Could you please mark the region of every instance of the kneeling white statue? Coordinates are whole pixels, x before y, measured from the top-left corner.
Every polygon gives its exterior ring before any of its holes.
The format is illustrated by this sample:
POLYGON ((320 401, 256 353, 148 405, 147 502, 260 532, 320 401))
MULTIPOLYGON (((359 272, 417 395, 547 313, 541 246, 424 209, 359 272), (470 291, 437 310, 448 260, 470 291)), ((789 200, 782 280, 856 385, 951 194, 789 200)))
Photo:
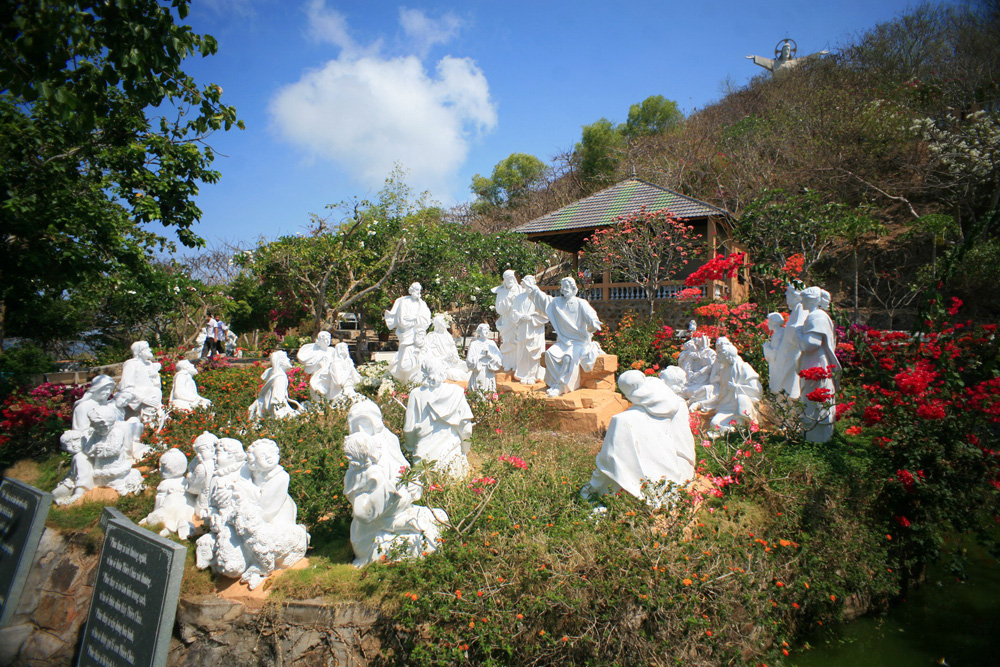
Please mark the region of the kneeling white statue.
POLYGON ((709 428, 711 432, 726 432, 742 424, 757 420, 758 416, 757 407, 763 392, 758 373, 746 362, 742 359, 736 347, 726 337, 719 337, 716 342, 716 351, 717 355, 712 375, 718 381, 714 396, 708 400, 691 405, 693 410, 714 411, 709 428))
POLYGON ((368 432, 373 427, 356 420, 344 442, 344 452, 351 464, 345 475, 345 495, 352 504, 353 514, 350 535, 355 555, 354 566, 360 567, 382 559, 416 558, 437 549, 441 526, 449 521, 447 515, 443 510, 414 505, 423 493, 421 488, 417 483, 400 484, 401 468, 383 440, 368 432))
POLYGON ((424 381, 422 385, 411 392, 407 404, 403 429, 405 447, 413 456, 414 464, 422 461, 431 462, 439 469, 454 478, 464 477, 468 471, 467 442, 471 436, 473 414, 461 386, 445 383, 447 369, 441 361, 433 358, 423 363, 424 381))
POLYGON ((198 388, 194 378, 198 373, 197 368, 189 360, 179 360, 176 365, 176 370, 170 395, 169 404, 172 409, 180 411, 189 411, 201 408, 207 408, 211 406, 211 401, 199 395, 198 388))
POLYGON ((665 484, 683 485, 694 476, 695 454, 693 436, 690 429, 689 414, 686 404, 666 383, 658 378, 645 376, 640 370, 628 370, 619 377, 618 384, 623 394, 633 405, 627 410, 611 418, 602 448, 596 459, 596 468, 589 482, 580 493, 585 497, 608 494, 623 490, 655 507, 663 505, 665 484))

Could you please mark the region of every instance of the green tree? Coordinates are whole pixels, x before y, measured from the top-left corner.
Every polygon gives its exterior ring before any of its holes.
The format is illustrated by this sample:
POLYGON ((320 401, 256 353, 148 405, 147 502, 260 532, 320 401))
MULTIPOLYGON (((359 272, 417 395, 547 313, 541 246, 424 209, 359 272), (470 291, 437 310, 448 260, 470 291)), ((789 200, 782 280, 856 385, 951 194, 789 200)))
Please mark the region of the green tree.
POLYGON ((472 180, 471 191, 480 198, 477 203, 480 207, 513 208, 521 204, 533 190, 543 183, 548 170, 545 164, 535 156, 522 153, 513 153, 495 166, 489 179, 476 173, 472 180))
POLYGON ((859 252, 862 246, 871 239, 886 233, 887 227, 873 217, 869 209, 860 207, 854 210, 846 209, 840 210, 840 215, 833 218, 830 222, 828 233, 832 236, 840 239, 847 243, 851 251, 852 259, 853 287, 853 299, 854 305, 853 320, 856 324, 859 320, 859 252))
POLYGON ((614 180, 616 171, 625 147, 623 138, 617 127, 609 120, 602 118, 594 123, 582 127, 582 140, 576 145, 575 150, 578 166, 579 175, 590 190, 611 184, 614 180))
POLYGON ((660 95, 649 96, 642 103, 631 105, 626 122, 621 129, 622 134, 629 139, 633 139, 643 136, 664 134, 678 127, 683 120, 683 115, 675 102, 660 95))
POLYGON ((173 0, 169 6, 153 0, 102 2, 94 0, 29 0, 0 6, 0 185, 0 337, 2 341, 8 306, 18 304, 17 295, 58 294, 92 277, 123 271, 140 271, 149 261, 152 249, 166 247, 168 241, 145 228, 154 221, 174 230, 176 238, 187 247, 203 244, 192 228, 201 213, 192 201, 201 183, 214 183, 220 175, 209 168, 215 153, 203 142, 213 131, 242 125, 232 108, 221 103, 222 88, 213 84, 201 87, 179 68, 183 59, 196 53, 206 56, 216 53, 216 41, 176 22, 188 13, 189 0, 173 0))

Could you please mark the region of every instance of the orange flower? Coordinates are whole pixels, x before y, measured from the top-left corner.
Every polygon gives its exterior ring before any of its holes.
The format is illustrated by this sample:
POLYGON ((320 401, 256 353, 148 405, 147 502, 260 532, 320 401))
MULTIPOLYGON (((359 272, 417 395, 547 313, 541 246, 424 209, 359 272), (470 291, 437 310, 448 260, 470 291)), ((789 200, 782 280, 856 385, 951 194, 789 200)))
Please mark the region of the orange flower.
POLYGON ((836 596, 832 594, 830 596, 830 600, 832 601, 836 601, 836 596))
POLYGON ((687 578, 685 578, 682 583, 686 586, 690 586, 693 582, 691 579, 687 578))

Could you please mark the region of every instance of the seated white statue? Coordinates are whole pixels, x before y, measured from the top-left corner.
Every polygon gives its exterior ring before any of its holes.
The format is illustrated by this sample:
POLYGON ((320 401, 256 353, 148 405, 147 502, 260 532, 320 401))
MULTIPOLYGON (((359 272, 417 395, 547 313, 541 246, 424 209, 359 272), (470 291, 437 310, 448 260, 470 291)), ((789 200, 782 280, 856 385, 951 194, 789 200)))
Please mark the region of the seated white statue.
POLYGON ((832 320, 827 312, 822 308, 823 290, 817 287, 809 287, 801 292, 801 307, 807 314, 801 326, 795 332, 800 353, 796 375, 808 369, 824 369, 829 377, 810 379, 800 377, 800 398, 804 404, 802 424, 806 440, 812 442, 828 442, 833 436, 835 417, 835 395, 838 388, 835 373, 841 370, 841 365, 836 356, 836 334, 832 320), (829 395, 829 401, 815 401, 806 397, 811 393, 825 389, 829 395))
POLYGON ((298 351, 297 358, 303 365, 305 372, 310 375, 309 386, 310 396, 313 401, 332 400, 328 397, 331 381, 331 367, 334 351, 331 346, 331 334, 326 331, 322 331, 317 334, 315 342, 302 345, 298 351))
POLYGON ((450 331, 449 325, 445 315, 439 313, 433 317, 433 330, 426 334, 426 354, 439 359, 444 362, 448 370, 448 379, 454 381, 465 382, 469 380, 470 374, 465 362, 460 358, 455 340, 450 331))
POLYGON ((499 349, 502 357, 503 370, 514 370, 516 362, 516 347, 517 327, 513 312, 514 302, 523 289, 517 282, 515 271, 506 269, 503 274, 502 284, 490 290, 495 294, 495 309, 498 315, 496 326, 501 338, 499 349))
POLYGON ((678 357, 678 366, 686 372, 686 384, 682 395, 687 401, 689 406, 710 400, 714 395, 715 389, 712 374, 716 358, 716 352, 712 349, 710 339, 703 335, 697 335, 685 342, 678 357))
POLYGON ((422 381, 423 375, 422 368, 425 361, 432 358, 427 347, 427 333, 423 330, 418 330, 413 333, 413 342, 404 349, 400 349, 390 366, 389 371, 393 378, 404 384, 418 384, 422 381))
POLYGON ((495 373, 503 369, 503 360, 500 350, 494 341, 489 338, 490 329, 488 324, 483 323, 477 326, 475 338, 469 346, 467 351, 466 362, 471 372, 468 388, 470 392, 490 393, 495 392, 497 387, 495 373))
POLYGON ((195 515, 201 518, 207 517, 210 498, 209 497, 211 482, 215 474, 216 462, 216 449, 219 438, 207 431, 196 437, 193 443, 194 457, 191 461, 186 476, 186 491, 189 497, 188 502, 192 507, 195 515))
POLYGON ((334 348, 334 354, 331 364, 331 382, 328 395, 332 401, 342 396, 352 397, 357 395, 356 384, 361 381, 361 377, 356 369, 354 361, 351 356, 348 344, 340 341, 334 348))
POLYGON ((278 523, 294 525, 297 519, 297 505, 288 493, 290 476, 280 464, 280 452, 277 444, 271 439, 258 439, 247 450, 247 463, 254 483, 259 491, 258 504, 264 521, 271 524, 278 523))
POLYGON ((655 507, 662 505, 669 484, 682 485, 694 477, 695 453, 693 436, 690 429, 688 409, 683 399, 658 378, 645 376, 640 370, 628 370, 619 377, 618 384, 623 394, 633 405, 627 410, 611 418, 602 448, 596 459, 596 468, 589 482, 580 493, 585 497, 614 493, 623 490, 655 507))
POLYGON ((289 382, 286 372, 293 367, 285 352, 281 351, 276 351, 271 354, 271 367, 264 372, 261 377, 264 382, 257 399, 248 409, 250 419, 257 419, 265 417, 284 419, 297 416, 303 407, 298 402, 289 398, 288 394, 289 382))
POLYGON ((132 399, 128 405, 126 417, 137 416, 145 423, 153 423, 162 417, 162 392, 159 372, 162 365, 156 361, 147 341, 136 341, 131 347, 133 358, 123 363, 121 380, 118 389, 131 391, 132 399))
POLYGON ((240 578, 249 565, 243 550, 243 539, 237 534, 232 525, 240 502, 255 502, 258 493, 253 482, 242 443, 232 438, 219 438, 216 444, 216 468, 210 482, 208 493, 209 503, 204 515, 205 523, 210 532, 200 537, 196 544, 196 566, 200 569, 211 567, 214 571, 230 578, 240 578))
POLYGON ((433 462, 436 468, 454 478, 462 478, 468 473, 467 442, 471 436, 473 415, 462 388, 457 385, 444 383, 448 373, 440 360, 430 359, 424 362, 424 383, 411 392, 407 404, 403 429, 405 448, 412 454, 413 462, 433 462))
POLYGON ((153 511, 139 521, 139 525, 163 526, 159 534, 165 537, 175 532, 181 540, 186 540, 194 529, 194 525, 191 521, 194 515, 194 507, 189 501, 185 476, 188 464, 186 456, 179 449, 173 448, 160 455, 160 469, 162 480, 157 487, 155 502, 153 511))
POLYGON ((84 445, 83 452, 91 458, 93 469, 92 473, 94 485, 108 487, 123 495, 139 492, 145 488, 141 473, 132 467, 135 460, 131 457, 130 445, 135 439, 136 421, 122 421, 117 407, 112 404, 91 409, 89 418, 93 426, 93 432, 84 445))
POLYGON ((400 471, 391 452, 386 450, 385 441, 360 428, 360 421, 352 423, 351 432, 344 440, 344 452, 350 462, 345 477, 345 495, 352 504, 353 516, 350 533, 351 541, 356 557, 353 563, 357 568, 393 555, 397 558, 416 558, 437 549, 441 525, 448 522, 447 514, 442 510, 413 505, 420 497, 421 488, 414 484, 400 485, 400 471))
POLYGON ((527 275, 521 281, 522 290, 515 298, 512 305, 510 316, 514 323, 513 341, 515 350, 514 357, 514 377, 523 384, 532 385, 544 379, 544 372, 541 365, 541 358, 545 349, 545 325, 548 319, 543 308, 539 308, 532 298, 533 289, 536 285, 535 276, 527 275))
POLYGON ((758 420, 757 407, 763 392, 758 373, 746 362, 740 356, 736 347, 726 337, 719 337, 716 342, 716 370, 714 374, 718 377, 715 394, 711 399, 692 406, 692 410, 715 411, 709 426, 710 432, 722 433, 731 430, 739 425, 758 420))
POLYGON ((75 402, 72 415, 71 430, 79 432, 86 438, 90 435, 92 428, 88 415, 93 408, 109 404, 115 388, 115 382, 110 376, 101 374, 95 377, 82 397, 75 402))
MULTIPOLYGON (((348 412, 347 420, 350 433, 364 433, 378 441, 381 453, 381 461, 396 471, 397 476, 410 467, 410 463, 403 455, 399 440, 394 433, 385 427, 381 411, 378 405, 370 400, 363 400, 353 405, 348 412)), ((416 496, 419 500, 418 486, 414 486, 416 496)))
POLYGON ((89 490, 95 487, 93 475, 93 463, 90 457, 82 451, 85 442, 93 433, 92 428, 89 435, 84 435, 83 431, 68 430, 60 438, 63 449, 72 455, 69 474, 56 487, 52 492, 55 503, 59 505, 69 505, 79 499, 89 490))
POLYGON ((171 408, 180 411, 189 411, 201 408, 207 408, 211 406, 211 401, 199 395, 194 376, 198 374, 197 368, 189 360, 179 360, 176 365, 176 371, 173 381, 169 402, 171 408))
POLYGON ((397 381, 406 383, 415 381, 411 378, 397 376, 397 372, 401 372, 401 360, 408 348, 415 344, 417 331, 426 332, 431 323, 431 311, 421 297, 422 289, 420 283, 415 282, 410 285, 408 296, 397 298, 390 310, 384 312, 384 317, 387 327, 395 332, 399 343, 398 351, 394 363, 390 365, 390 372, 397 381))
POLYGON ((593 370, 597 357, 603 353, 598 343, 592 340, 592 335, 602 327, 596 312, 585 300, 576 296, 578 289, 574 280, 568 277, 561 280, 559 297, 548 296, 536 286, 531 291, 533 301, 540 310, 544 310, 555 331, 557 340, 545 353, 545 378, 548 396, 557 396, 579 389, 581 382, 581 369, 587 371, 593 370))

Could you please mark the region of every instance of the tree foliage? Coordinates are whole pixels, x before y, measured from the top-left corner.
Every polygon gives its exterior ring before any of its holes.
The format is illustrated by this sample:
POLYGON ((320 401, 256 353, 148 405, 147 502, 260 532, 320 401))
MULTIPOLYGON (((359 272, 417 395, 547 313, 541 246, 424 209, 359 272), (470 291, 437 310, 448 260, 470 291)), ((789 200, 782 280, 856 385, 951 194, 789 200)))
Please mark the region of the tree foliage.
POLYGON ((543 183, 548 170, 545 164, 535 156, 522 153, 513 153, 495 166, 489 179, 476 173, 472 180, 471 190, 479 199, 475 206, 484 209, 488 207, 503 208, 515 208, 529 195, 532 190, 543 183))
POLYGON ((153 0, 102 2, 83 0, 29 0, 0 7, 0 163, 0 314, 24 304, 17 295, 38 295, 53 301, 81 282, 123 271, 145 271, 154 249, 166 247, 168 240, 148 230, 147 223, 158 222, 171 229, 182 244, 195 247, 203 242, 192 229, 200 214, 193 201, 200 183, 214 183, 220 175, 209 168, 215 155, 203 142, 213 131, 242 125, 232 108, 221 103, 222 88, 215 85, 200 86, 180 69, 183 58, 196 54, 207 56, 216 52, 216 41, 177 23, 187 15, 189 0, 175 0, 168 6, 153 0))

